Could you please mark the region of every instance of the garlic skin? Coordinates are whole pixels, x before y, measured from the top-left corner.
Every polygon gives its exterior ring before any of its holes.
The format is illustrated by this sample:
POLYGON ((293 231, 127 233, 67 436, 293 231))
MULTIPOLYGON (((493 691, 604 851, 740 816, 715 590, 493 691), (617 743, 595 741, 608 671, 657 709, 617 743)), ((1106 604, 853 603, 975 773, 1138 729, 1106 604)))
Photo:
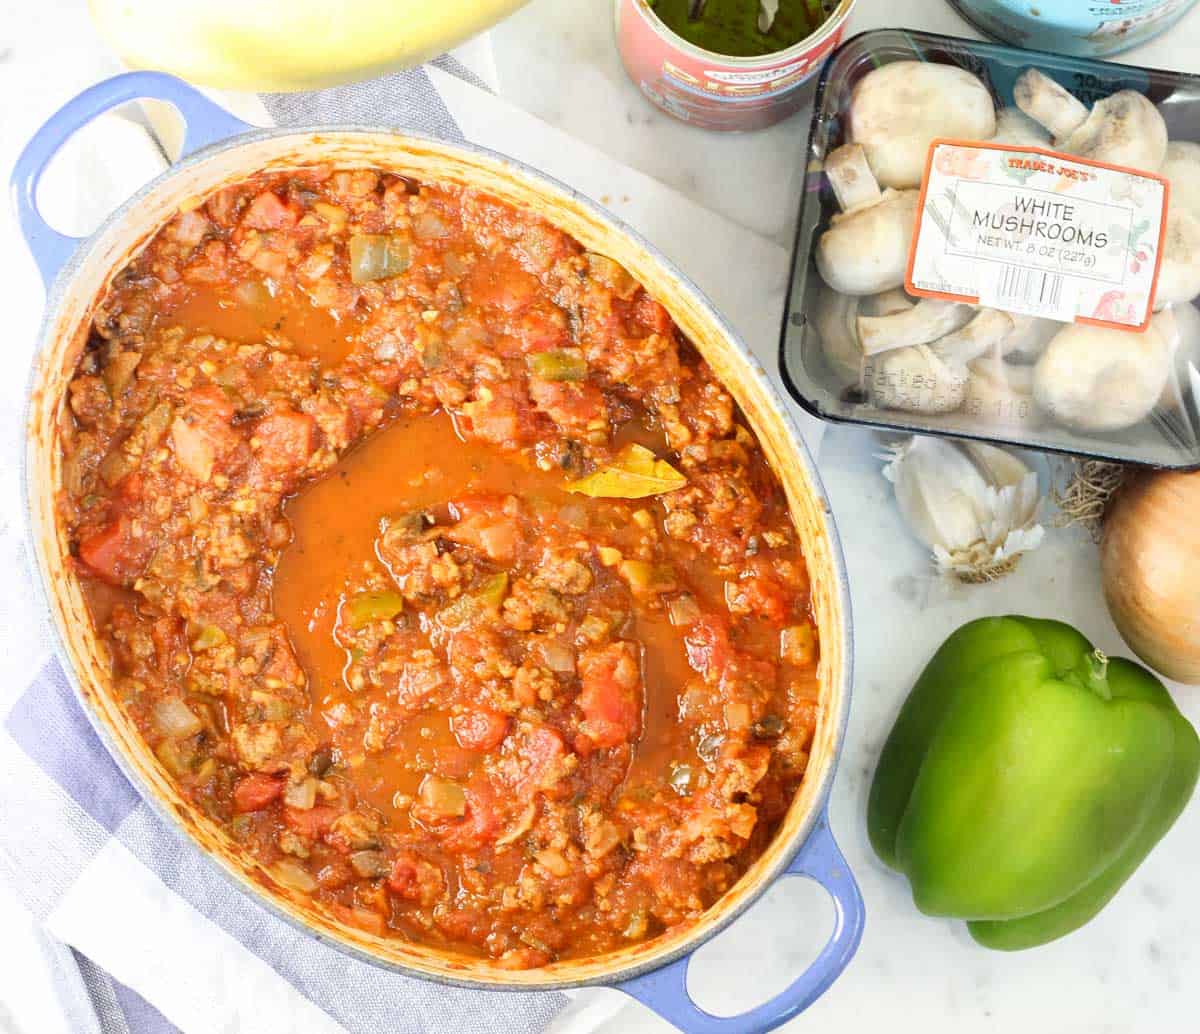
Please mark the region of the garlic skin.
POLYGON ((881 458, 889 460, 882 474, 893 483, 898 506, 913 534, 931 549, 937 570, 969 583, 991 581, 1013 570, 1022 554, 1039 546, 1045 531, 1036 521, 1040 501, 1037 476, 1020 458, 1002 449, 981 443, 915 436, 894 445, 881 458))

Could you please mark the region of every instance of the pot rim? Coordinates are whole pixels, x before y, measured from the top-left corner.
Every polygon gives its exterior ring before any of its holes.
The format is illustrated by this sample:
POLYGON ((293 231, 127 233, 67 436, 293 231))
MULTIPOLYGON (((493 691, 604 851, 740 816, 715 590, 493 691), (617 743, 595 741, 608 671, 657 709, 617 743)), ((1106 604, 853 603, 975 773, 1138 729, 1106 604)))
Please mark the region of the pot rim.
POLYGON ((445 985, 475 990, 529 992, 616 985, 666 967, 695 952, 742 916, 791 865, 827 808, 847 729, 853 680, 853 623, 846 563, 829 498, 814 461, 781 392, 771 384, 765 368, 705 293, 654 244, 602 205, 562 181, 502 152, 467 141, 449 140, 429 134, 358 122, 252 129, 203 146, 172 163, 123 202, 80 242, 47 289, 42 320, 26 384, 23 424, 27 445, 21 452, 22 511, 26 544, 34 560, 42 604, 52 615, 53 650, 90 725, 139 796, 176 836, 234 887, 292 927, 345 954, 385 970, 445 985), (53 340, 57 314, 77 275, 100 240, 146 198, 181 173, 229 150, 290 137, 316 139, 329 134, 391 137, 483 159, 507 168, 520 178, 553 195, 563 195, 644 251, 694 302, 745 363, 771 413, 785 432, 821 515, 821 531, 828 543, 833 585, 828 586, 843 616, 839 633, 843 663, 839 682, 829 687, 841 710, 830 741, 830 760, 813 795, 811 806, 770 866, 758 876, 759 886, 715 919, 707 919, 722 898, 691 924, 699 928, 677 934, 678 942, 666 952, 582 977, 508 983, 428 971, 380 956, 362 946, 318 928, 288 910, 270 890, 197 841, 179 815, 129 759, 84 690, 51 605, 52 588, 38 548, 33 522, 34 473, 31 462, 34 438, 27 433, 33 425, 39 396, 36 391, 42 360, 53 340))

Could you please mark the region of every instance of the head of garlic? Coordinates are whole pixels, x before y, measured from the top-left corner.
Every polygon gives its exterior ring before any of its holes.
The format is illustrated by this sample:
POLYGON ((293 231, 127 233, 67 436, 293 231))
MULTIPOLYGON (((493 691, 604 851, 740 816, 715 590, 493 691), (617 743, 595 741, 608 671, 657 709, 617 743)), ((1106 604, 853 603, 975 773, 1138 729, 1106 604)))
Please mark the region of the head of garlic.
POLYGON ((899 508, 914 535, 930 548, 938 570, 967 582, 992 581, 1013 569, 1022 554, 1039 546, 1045 531, 1036 521, 1040 500, 1037 474, 1015 455, 997 447, 981 443, 915 436, 892 446, 882 458, 888 459, 883 475, 893 483, 899 508))

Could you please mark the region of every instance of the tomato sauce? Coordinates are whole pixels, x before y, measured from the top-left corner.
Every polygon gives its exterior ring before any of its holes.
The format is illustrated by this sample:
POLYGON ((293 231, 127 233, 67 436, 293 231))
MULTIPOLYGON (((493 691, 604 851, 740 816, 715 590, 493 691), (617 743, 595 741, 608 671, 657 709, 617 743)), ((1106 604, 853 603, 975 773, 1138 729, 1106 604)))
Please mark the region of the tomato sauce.
POLYGON ((258 176, 177 214, 122 274, 97 309, 92 336, 69 390, 61 512, 96 628, 113 658, 113 689, 182 793, 271 875, 340 921, 520 969, 606 952, 692 921, 728 890, 767 845, 803 778, 816 719, 819 642, 810 614, 807 574, 781 489, 735 403, 657 303, 614 261, 592 253, 541 219, 468 189, 414 183, 376 169, 312 169, 258 176))

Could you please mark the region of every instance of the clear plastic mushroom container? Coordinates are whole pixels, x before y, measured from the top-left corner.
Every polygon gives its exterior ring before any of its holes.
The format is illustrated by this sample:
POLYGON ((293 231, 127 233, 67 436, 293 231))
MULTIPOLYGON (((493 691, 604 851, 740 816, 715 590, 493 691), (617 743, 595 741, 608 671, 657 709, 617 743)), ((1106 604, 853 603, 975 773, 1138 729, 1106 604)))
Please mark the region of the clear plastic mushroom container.
POLYGON ((1200 110, 1200 77, 901 30, 875 30, 850 39, 828 60, 818 84, 781 354, 783 378, 796 400, 819 417, 907 431, 972 437, 1105 459, 1175 468, 1200 468, 1200 110))

